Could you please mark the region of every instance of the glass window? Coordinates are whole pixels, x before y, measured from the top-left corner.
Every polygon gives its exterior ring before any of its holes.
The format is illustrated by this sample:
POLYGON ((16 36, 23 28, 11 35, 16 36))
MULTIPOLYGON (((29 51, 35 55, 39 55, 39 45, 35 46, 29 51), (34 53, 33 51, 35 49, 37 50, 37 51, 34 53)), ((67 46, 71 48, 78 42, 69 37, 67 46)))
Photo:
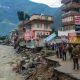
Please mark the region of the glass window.
POLYGON ((50 25, 46 24, 44 26, 45 30, 46 29, 50 28, 48 26, 50 25))
POLYGON ((38 25, 41 27, 39 28, 42 28, 42 24, 38 25))
POLYGON ((39 24, 37 22, 37 28, 39 28, 39 24))
POLYGON ((37 38, 39 35, 39 33, 37 33, 37 38))
POLYGON ((37 28, 42 28, 42 24, 37 23, 37 28))

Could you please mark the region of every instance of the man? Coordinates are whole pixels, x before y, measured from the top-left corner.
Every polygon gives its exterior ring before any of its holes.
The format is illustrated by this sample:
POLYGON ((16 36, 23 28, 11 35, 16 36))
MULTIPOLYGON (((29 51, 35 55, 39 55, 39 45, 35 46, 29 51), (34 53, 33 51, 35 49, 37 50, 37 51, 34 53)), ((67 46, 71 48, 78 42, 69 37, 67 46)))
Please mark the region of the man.
POLYGON ((76 67, 78 71, 79 68, 79 60, 78 60, 80 52, 78 44, 73 50, 72 52, 73 58, 73 68, 75 71, 76 67))
POLYGON ((72 58, 72 52, 73 48, 72 45, 69 45, 68 50, 70 57, 71 60, 72 58))
POLYGON ((66 45, 63 49, 62 53, 63 55, 63 61, 66 61, 66 54, 67 52, 66 45))

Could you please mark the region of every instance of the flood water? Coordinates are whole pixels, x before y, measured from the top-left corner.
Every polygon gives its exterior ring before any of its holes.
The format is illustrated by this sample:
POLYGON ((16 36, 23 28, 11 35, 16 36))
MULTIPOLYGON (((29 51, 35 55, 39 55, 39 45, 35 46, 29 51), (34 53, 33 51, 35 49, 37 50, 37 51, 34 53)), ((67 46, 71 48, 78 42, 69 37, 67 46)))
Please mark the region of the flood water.
POLYGON ((11 63, 16 61, 16 59, 20 59, 20 57, 17 57, 15 52, 13 48, 14 47, 8 46, 6 46, 0 45, 0 80, 24 80, 22 76, 18 74, 13 71, 12 70, 13 65, 12 67, 11 63))

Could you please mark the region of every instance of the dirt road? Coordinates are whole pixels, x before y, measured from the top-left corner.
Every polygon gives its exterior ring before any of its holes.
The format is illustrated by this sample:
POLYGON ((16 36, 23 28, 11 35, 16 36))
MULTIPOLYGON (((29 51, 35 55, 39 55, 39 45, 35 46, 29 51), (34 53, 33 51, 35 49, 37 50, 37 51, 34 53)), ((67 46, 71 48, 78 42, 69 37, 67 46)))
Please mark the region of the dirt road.
POLYGON ((6 46, 0 45, 0 80, 24 80, 22 76, 18 74, 16 74, 13 70, 12 72, 12 68, 11 64, 10 66, 11 62, 15 62, 16 60, 17 59, 21 57, 17 57, 17 56, 14 49, 13 48, 13 47, 6 46))

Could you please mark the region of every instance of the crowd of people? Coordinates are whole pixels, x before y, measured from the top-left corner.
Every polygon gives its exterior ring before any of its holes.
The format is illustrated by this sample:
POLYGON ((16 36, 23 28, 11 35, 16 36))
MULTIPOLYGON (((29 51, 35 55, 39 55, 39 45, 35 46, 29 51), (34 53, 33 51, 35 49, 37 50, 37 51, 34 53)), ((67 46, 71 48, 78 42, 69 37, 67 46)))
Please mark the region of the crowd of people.
MULTIPOLYGON (((73 68, 75 71, 76 67, 78 71, 79 67, 79 63, 80 51, 80 45, 76 44, 70 44, 62 42, 63 43, 57 43, 53 44, 55 43, 49 44, 48 45, 46 41, 45 46, 48 48, 46 49, 53 48, 51 49, 56 51, 57 58, 60 58, 64 61, 68 60, 67 59, 68 56, 70 59, 71 60, 73 60, 73 68)), ((18 37, 17 35, 14 39, 14 50, 15 48, 17 52, 21 51, 21 48, 23 50, 26 46, 26 42, 24 38, 18 39, 18 37)))
POLYGON ((54 44, 54 42, 51 46, 53 50, 57 50, 56 51, 57 58, 60 58, 64 61, 66 61, 68 57, 70 60, 73 60, 73 67, 74 71, 76 68, 78 71, 79 67, 79 63, 80 51, 80 45, 76 44, 70 44, 64 43, 60 43, 54 44))

